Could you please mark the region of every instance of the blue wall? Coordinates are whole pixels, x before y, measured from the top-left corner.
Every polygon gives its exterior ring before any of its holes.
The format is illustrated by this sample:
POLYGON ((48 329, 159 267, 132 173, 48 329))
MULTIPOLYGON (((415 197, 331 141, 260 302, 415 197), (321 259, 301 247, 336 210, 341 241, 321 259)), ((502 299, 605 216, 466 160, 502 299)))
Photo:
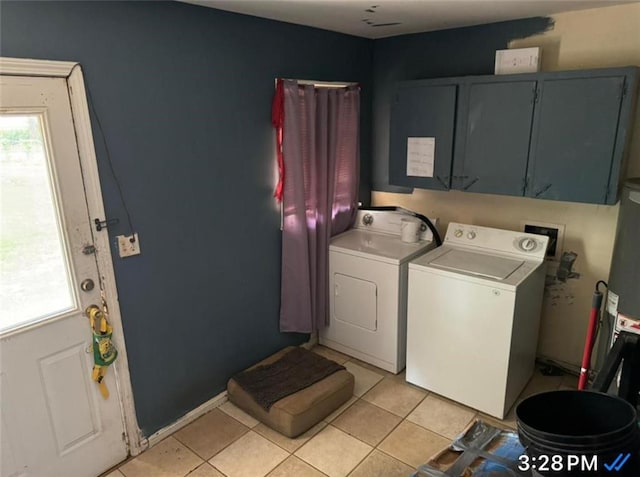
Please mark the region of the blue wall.
POLYGON ((388 185, 389 123, 392 96, 395 83, 399 81, 456 76, 494 74, 495 51, 507 48, 510 41, 519 38, 523 38, 546 31, 553 25, 552 18, 534 18, 426 33, 399 36, 375 41, 374 53, 373 94, 373 122, 372 189, 391 192, 410 192, 410 189, 388 185))
MULTIPOLYGON (((372 42, 354 37, 174 2, 2 2, 0 9, 0 54, 4 56, 79 61, 109 145, 110 155, 141 243, 142 255, 122 260, 112 248, 138 420, 147 436, 225 389, 229 376, 286 345, 304 340, 304 335, 281 334, 278 329, 280 277, 280 245, 279 214, 273 200, 274 139, 270 123, 270 106, 276 77, 359 81, 362 85, 362 200, 369 202, 372 42)), ((92 118, 107 217, 120 217, 120 224, 108 229, 113 244, 115 235, 130 233, 96 123, 92 118)))
MULTIPOLYGON (((404 190, 388 186, 388 132, 389 108, 394 82, 409 79, 492 73, 495 50, 507 47, 510 40, 545 31, 552 23, 545 17, 372 41, 324 31, 173 2, 3 2, 0 6, 0 55, 75 61, 82 63, 85 80, 104 129, 115 170, 141 243, 142 255, 121 260, 114 245, 112 250, 139 424, 147 436, 223 390, 229 376, 287 344, 303 341, 307 336, 278 333, 280 266, 279 214, 273 200, 273 132, 270 125, 270 107, 275 77, 359 81, 361 85, 361 200, 368 204, 371 179, 376 190, 404 190)), ((109 237, 130 232, 94 117, 93 121, 99 167, 107 216, 120 218, 120 224, 109 229, 109 237)))

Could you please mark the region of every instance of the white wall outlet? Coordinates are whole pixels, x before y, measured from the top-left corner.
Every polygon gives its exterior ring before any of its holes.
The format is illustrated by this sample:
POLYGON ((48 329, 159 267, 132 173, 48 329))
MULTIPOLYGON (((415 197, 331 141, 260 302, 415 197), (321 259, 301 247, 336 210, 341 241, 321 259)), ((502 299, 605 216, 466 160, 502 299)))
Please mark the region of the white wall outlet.
POLYGON ((122 235, 117 236, 118 244, 118 248, 119 256, 122 258, 140 254, 141 253, 140 246, 139 238, 137 233, 128 236, 122 235))

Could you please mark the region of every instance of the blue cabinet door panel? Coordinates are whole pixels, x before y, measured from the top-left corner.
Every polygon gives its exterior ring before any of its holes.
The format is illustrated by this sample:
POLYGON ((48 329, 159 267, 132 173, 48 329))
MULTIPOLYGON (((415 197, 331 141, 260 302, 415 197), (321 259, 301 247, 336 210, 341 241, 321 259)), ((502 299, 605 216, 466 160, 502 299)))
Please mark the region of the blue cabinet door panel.
POLYGON ((453 153, 454 121, 455 117, 457 85, 416 85, 398 88, 392 109, 390 133, 389 177, 391 185, 441 190, 449 190, 450 181, 453 153), (434 177, 407 176, 407 142, 410 137, 435 137, 434 177))
POLYGON ((464 191, 514 195, 523 195, 527 168, 536 83, 535 81, 512 81, 508 82, 480 83, 470 84, 463 132, 464 136, 461 154, 456 151, 455 160, 463 163, 462 168, 455 168, 462 175, 454 177, 453 187, 464 191))
POLYGON ((389 162, 389 184, 406 187, 442 190, 455 189, 464 191, 600 204, 615 204, 633 129, 634 110, 638 96, 639 67, 623 67, 585 70, 425 79, 398 83, 391 107, 389 162), (433 177, 409 176, 407 166, 408 138, 435 138, 435 157, 433 177))
POLYGON ((531 145, 528 184, 526 195, 530 197, 581 202, 606 203, 623 92, 624 76, 604 77, 565 79, 547 79, 540 82, 539 103, 536 107, 531 145))

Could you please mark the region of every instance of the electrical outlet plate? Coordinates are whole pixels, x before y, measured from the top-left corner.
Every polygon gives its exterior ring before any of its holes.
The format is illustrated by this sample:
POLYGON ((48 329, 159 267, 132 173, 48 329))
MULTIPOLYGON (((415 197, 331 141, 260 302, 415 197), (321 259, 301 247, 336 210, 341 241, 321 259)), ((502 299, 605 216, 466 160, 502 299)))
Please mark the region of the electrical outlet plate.
POLYGON ((140 254, 141 253, 140 246, 139 238, 137 232, 132 235, 127 236, 123 235, 117 236, 118 248, 119 256, 122 258, 140 254), (131 240, 133 237, 133 241, 131 240))
POLYGON ((565 225, 534 221, 530 220, 521 220, 521 229, 526 232, 535 233, 549 236, 550 240, 550 246, 551 248, 554 231, 555 233, 555 250, 548 250, 546 257, 546 260, 550 260, 559 261, 562 254, 564 242, 565 225), (546 231, 550 231, 550 233, 546 233, 546 231), (535 230, 530 230, 531 228, 535 230))

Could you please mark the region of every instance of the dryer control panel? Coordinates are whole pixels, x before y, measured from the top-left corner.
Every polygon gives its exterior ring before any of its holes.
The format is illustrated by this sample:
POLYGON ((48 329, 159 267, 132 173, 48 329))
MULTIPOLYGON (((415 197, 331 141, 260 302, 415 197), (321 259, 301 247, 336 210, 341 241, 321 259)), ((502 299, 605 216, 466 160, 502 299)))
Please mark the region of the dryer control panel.
POLYGON ((476 248, 489 252, 491 251, 520 256, 535 260, 544 260, 549 238, 545 236, 501 229, 451 222, 448 227, 444 242, 446 244, 476 248))
MULTIPOLYGON (((374 232, 390 234, 400 236, 401 234, 401 222, 402 218, 413 217, 413 216, 396 211, 358 210, 354 228, 364 229, 374 232)), ((422 223, 419 238, 423 241, 433 241, 433 235, 426 225, 422 223)), ((438 220, 434 218, 430 218, 433 224, 437 226, 438 220)))

